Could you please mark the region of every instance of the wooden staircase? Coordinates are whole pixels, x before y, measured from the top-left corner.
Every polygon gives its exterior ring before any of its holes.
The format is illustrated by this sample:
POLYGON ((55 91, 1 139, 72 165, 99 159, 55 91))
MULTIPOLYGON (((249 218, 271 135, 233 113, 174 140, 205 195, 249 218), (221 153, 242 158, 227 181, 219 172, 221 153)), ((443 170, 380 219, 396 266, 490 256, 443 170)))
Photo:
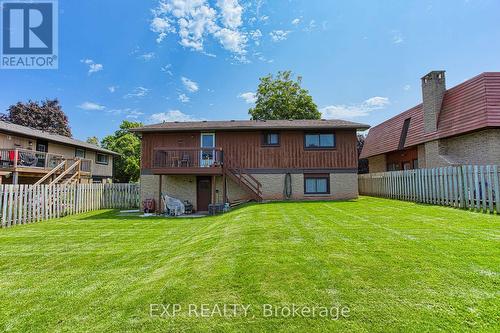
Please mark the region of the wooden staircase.
POLYGON ((224 167, 223 170, 226 176, 233 180, 235 182, 242 188, 248 192, 252 197, 252 198, 258 202, 262 202, 262 186, 260 182, 254 177, 240 168, 236 168, 224 167))
POLYGON ((63 184, 69 184, 80 181, 81 171, 80 173, 81 159, 68 159, 63 161, 57 165, 33 185, 40 185, 45 183, 43 182, 49 181, 48 185, 63 184))

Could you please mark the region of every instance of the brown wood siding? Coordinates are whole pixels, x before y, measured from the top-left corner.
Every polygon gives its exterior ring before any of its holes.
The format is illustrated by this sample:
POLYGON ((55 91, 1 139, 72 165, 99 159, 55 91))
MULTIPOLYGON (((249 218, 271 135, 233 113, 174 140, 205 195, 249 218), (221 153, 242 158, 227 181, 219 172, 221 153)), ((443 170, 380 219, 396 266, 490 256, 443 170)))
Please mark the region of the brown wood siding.
POLYGON ((398 164, 400 167, 402 171, 403 168, 403 164, 406 163, 410 163, 410 165, 413 165, 413 161, 418 159, 418 151, 416 147, 410 149, 398 151, 386 154, 386 163, 387 165, 392 164, 398 164))
POLYGON ((195 148, 200 147, 200 133, 192 132, 181 132, 177 133, 144 133, 142 138, 141 151, 141 168, 146 168, 148 169, 152 167, 153 149, 160 148, 181 148, 190 147, 195 148))
MULTIPOLYGON (((304 148, 304 131, 280 131, 280 147, 262 147, 262 131, 216 131, 216 146, 223 148, 225 165, 249 169, 270 169, 293 168, 302 169, 357 168, 356 137, 356 130, 336 130, 336 149, 309 150, 304 148)), ((152 154, 154 148, 200 147, 200 133, 189 133, 179 132, 177 133, 144 133, 142 141, 142 168, 151 168, 152 154)))

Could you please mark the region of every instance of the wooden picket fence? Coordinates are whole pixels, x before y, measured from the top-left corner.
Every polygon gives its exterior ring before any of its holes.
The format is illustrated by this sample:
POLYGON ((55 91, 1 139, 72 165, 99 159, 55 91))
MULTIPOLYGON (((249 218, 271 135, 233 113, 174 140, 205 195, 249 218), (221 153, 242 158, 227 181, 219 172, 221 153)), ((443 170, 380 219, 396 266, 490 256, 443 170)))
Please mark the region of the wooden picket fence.
POLYGON ((500 213, 499 184, 498 166, 470 166, 462 166, 387 172, 358 175, 359 193, 365 195, 389 198, 424 203, 454 207, 492 213, 500 213))
POLYGON ((0 185, 0 212, 1 226, 6 227, 19 224, 33 223, 74 214, 82 213, 94 210, 113 208, 138 208, 140 199, 140 188, 138 184, 73 184, 67 185, 0 185))

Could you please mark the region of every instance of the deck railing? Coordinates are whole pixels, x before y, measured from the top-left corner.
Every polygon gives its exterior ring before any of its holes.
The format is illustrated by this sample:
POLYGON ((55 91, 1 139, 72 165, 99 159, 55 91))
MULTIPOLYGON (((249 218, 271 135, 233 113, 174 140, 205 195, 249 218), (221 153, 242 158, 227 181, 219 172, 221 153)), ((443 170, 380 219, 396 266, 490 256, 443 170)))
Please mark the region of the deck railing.
POLYGON ((89 173, 91 173, 92 160, 88 159, 81 159, 80 170, 80 172, 89 173))
POLYGON ((153 153, 153 160, 152 162, 153 168, 196 168, 219 167, 223 165, 223 153, 221 148, 156 148, 153 153))
POLYGON ((34 168, 51 169, 63 161, 63 155, 42 152, 18 148, 12 149, 0 149, 0 168, 8 169, 27 168, 34 168))

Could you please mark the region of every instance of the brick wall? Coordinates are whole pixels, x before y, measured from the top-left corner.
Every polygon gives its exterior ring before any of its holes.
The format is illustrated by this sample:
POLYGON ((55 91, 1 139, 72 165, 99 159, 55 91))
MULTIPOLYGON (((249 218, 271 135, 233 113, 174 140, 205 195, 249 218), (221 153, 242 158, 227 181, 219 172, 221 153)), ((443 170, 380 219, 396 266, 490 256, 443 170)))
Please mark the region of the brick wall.
POLYGON ((461 164, 475 164, 479 165, 494 164, 500 164, 500 129, 489 129, 451 138, 440 140, 441 151, 444 155, 448 156, 455 162, 461 164))
POLYGON ((369 173, 385 172, 387 168, 386 155, 384 154, 380 154, 382 155, 378 155, 371 157, 368 158, 369 164, 369 173))
MULTIPOLYGON (((328 195, 304 195, 304 179, 303 174, 291 174, 292 184, 292 200, 318 200, 322 199, 331 200, 352 199, 358 196, 357 173, 335 173, 330 175, 330 189, 331 193, 328 195)), ((162 192, 183 201, 188 200, 194 205, 195 209, 197 204, 196 195, 196 176, 187 176, 177 175, 175 176, 162 176, 162 192)), ((252 174, 262 184, 263 196, 263 200, 285 200, 283 193, 285 174, 252 174)), ((153 199, 158 202, 159 192, 159 175, 141 175, 141 202, 145 199, 153 199)), ((230 201, 251 199, 251 195, 229 178, 227 180, 227 195, 230 201)), ((216 194, 217 202, 222 202, 222 176, 216 176, 216 194)))

